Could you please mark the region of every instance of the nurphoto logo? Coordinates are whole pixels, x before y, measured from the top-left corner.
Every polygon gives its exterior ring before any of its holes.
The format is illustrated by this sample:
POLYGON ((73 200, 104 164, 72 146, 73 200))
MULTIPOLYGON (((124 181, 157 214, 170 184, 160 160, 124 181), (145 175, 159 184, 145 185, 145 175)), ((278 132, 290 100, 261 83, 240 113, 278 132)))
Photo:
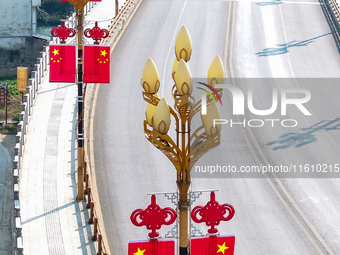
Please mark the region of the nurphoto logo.
MULTIPOLYGON (((287 116, 287 106, 292 105, 304 115, 308 117, 312 115, 305 106, 311 100, 311 94, 309 90, 302 88, 292 88, 279 90, 276 88, 272 88, 271 95, 272 95, 270 108, 266 109, 256 109, 254 105, 255 98, 254 97, 252 88, 247 88, 247 97, 240 88, 234 85, 226 84, 216 84, 215 88, 221 89, 226 89, 230 92, 232 104, 232 112, 233 116, 245 115, 245 107, 251 113, 257 116, 268 116, 276 112, 279 106, 281 116, 287 116), (279 105, 279 100, 280 102, 280 108, 279 105)), ((240 125, 254 127, 262 127, 265 123, 269 123, 273 128, 278 121, 284 127, 294 127, 298 125, 297 120, 293 119, 250 119, 246 121, 244 118, 242 122, 236 122, 232 120, 222 119, 214 119, 214 125, 227 124, 229 123, 231 127, 234 125, 240 125)), ((201 100, 202 103, 201 114, 206 116, 207 102, 207 98, 203 94, 201 100)), ((206 84, 199 82, 200 84, 205 86, 213 92, 219 100, 222 107, 222 101, 216 90, 212 87, 206 84)), ((199 88, 207 93, 213 100, 216 104, 215 98, 211 92, 206 89, 199 88)))
MULTIPOLYGON (((196 82, 204 86, 209 89, 210 89, 210 91, 206 89, 199 87, 197 87, 197 88, 206 92, 214 102, 216 105, 217 103, 215 97, 215 95, 218 99, 222 107, 222 102, 220 97, 217 91, 211 86, 202 82, 196 82), (214 95, 211 93, 212 91, 214 94, 214 95)), ((202 115, 206 115, 207 111, 207 101, 205 96, 203 94, 201 98, 202 105, 201 112, 202 110, 202 115)))

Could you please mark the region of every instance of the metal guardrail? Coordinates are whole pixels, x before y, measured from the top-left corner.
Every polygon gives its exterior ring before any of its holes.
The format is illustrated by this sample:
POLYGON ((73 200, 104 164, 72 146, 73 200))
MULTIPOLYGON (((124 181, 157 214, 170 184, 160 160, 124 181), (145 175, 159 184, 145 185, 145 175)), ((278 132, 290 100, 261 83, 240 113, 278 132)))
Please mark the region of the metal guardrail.
MULTIPOLYGON (((92 240, 98 240, 98 255, 110 255, 109 246, 105 237, 105 230, 103 221, 99 217, 101 214, 100 213, 99 201, 95 201, 95 197, 92 191, 91 187, 93 187, 91 178, 91 174, 95 172, 91 168, 90 154, 89 145, 90 142, 87 138, 89 134, 89 121, 91 114, 91 110, 94 96, 95 88, 95 84, 86 84, 86 91, 84 100, 85 104, 85 108, 84 112, 85 116, 84 130, 85 136, 85 147, 86 145, 85 154, 85 185, 87 202, 87 206, 90 210, 89 224, 94 224, 92 240)), ((119 38, 122 32, 135 12, 142 1, 143 0, 127 0, 124 5, 119 11, 117 15, 111 23, 108 28, 110 35, 100 44, 105 45, 110 45, 112 49, 119 38)))
MULTIPOLYGON (((22 233, 20 210, 19 189, 20 172, 22 168, 22 160, 25 144, 26 135, 30 117, 33 113, 35 100, 40 86, 44 78, 47 74, 49 62, 49 46, 44 46, 43 50, 41 53, 41 57, 37 59, 37 64, 35 64, 35 70, 31 74, 27 88, 21 108, 20 119, 17 130, 15 150, 15 156, 13 162, 13 178, 14 208, 14 216, 13 227, 14 231, 13 235, 15 240, 13 249, 14 254, 19 255, 24 254, 23 238, 22 233)), ((69 27, 74 27, 77 21, 74 13, 66 20, 65 25, 69 27)), ((89 2, 85 7, 85 14, 86 16, 97 3, 95 2, 89 2)), ((58 38, 49 43, 52 44, 60 43, 58 38)))
POLYGON ((340 17, 340 9, 338 4, 336 0, 328 0, 328 1, 330 5, 333 9, 333 10, 338 22, 340 21, 339 19, 340 17))
POLYGON ((332 34, 337 46, 339 52, 340 54, 340 8, 338 2, 335 0, 319 0, 321 6, 326 18, 331 30, 332 34))

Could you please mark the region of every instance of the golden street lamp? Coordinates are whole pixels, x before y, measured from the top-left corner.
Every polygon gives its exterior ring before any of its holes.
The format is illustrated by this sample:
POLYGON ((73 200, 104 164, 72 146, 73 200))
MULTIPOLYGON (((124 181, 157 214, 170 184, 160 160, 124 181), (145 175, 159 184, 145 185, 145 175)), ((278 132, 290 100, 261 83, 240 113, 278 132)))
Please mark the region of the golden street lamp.
MULTIPOLYGON (((177 174, 177 179, 176 181, 179 193, 179 200, 178 204, 179 214, 179 237, 180 255, 187 255, 190 241, 190 215, 189 208, 190 204, 189 195, 189 189, 191 181, 190 173, 192 167, 199 158, 205 154, 208 150, 217 146, 220 144, 220 135, 221 125, 214 126, 214 119, 220 119, 220 114, 216 105, 210 97, 206 98, 207 106, 207 114, 202 116, 203 125, 193 132, 191 130, 191 120, 197 113, 201 111, 201 101, 195 102, 195 100, 191 95, 193 88, 191 72, 187 63, 191 56, 192 48, 190 36, 185 26, 183 26, 178 33, 175 46, 176 60, 175 58, 172 75, 175 83, 172 89, 172 94, 174 101, 174 106, 170 107, 164 98, 160 99, 157 93, 159 89, 160 85, 159 77, 157 69, 151 58, 146 61, 143 72, 141 83, 144 90, 143 95, 144 100, 148 103, 146 109, 146 119, 144 122, 144 130, 146 137, 153 145, 164 153, 176 168, 177 174), (174 139, 167 134, 170 126, 171 116, 175 121, 175 126, 176 136, 174 139)), ((218 55, 213 61, 209 69, 208 78, 208 82, 211 86, 217 83, 223 83, 224 77, 224 70, 222 62, 218 55)), ((222 94, 222 90, 217 90, 220 97, 222 94)))

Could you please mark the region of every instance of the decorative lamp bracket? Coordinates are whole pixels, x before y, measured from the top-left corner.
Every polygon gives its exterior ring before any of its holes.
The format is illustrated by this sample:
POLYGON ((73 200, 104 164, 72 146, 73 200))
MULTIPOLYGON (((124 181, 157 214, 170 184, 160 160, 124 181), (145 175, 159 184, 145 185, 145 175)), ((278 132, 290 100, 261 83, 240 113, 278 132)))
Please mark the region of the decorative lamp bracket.
POLYGON ((91 28, 86 29, 84 32, 85 37, 90 38, 92 38, 94 40, 94 44, 99 44, 101 39, 103 38, 107 38, 109 35, 109 31, 105 29, 101 29, 98 27, 98 23, 96 20, 94 28, 89 29, 91 28))
POLYGON ((62 25, 60 27, 56 27, 51 30, 51 35, 54 37, 59 37, 60 39, 60 43, 65 44, 68 37, 73 37, 77 34, 76 33, 75 29, 71 28, 67 28, 65 25, 65 21, 62 21, 62 25))
POLYGON ((226 203, 221 205, 215 200, 215 192, 211 192, 210 197, 210 201, 204 206, 198 206, 194 207, 191 213, 192 220, 197 223, 200 223, 205 222, 207 226, 211 227, 208 231, 209 234, 215 234, 219 231, 214 227, 218 225, 219 225, 220 221, 228 221, 233 218, 235 211, 232 205, 226 203), (225 216, 225 215, 228 211, 228 215, 225 216))
POLYGON ((156 202, 156 196, 152 194, 151 199, 151 203, 145 210, 141 209, 137 209, 131 214, 130 219, 133 224, 138 227, 142 226, 146 226, 147 229, 152 231, 148 234, 150 238, 156 238, 160 235, 156 230, 160 229, 162 225, 170 225, 175 222, 177 215, 175 210, 171 208, 167 207, 162 209, 156 202))

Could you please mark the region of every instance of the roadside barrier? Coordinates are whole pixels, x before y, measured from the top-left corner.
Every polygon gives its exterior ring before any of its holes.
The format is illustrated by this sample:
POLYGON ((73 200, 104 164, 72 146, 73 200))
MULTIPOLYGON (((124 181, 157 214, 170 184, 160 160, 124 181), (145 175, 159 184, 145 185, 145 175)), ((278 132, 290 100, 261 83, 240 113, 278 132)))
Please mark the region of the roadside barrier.
MULTIPOLYGON (((44 46, 41 53, 41 57, 37 59, 37 64, 35 64, 35 70, 31 74, 27 88, 26 93, 23 98, 23 102, 21 107, 20 120, 18 124, 17 130, 15 150, 15 156, 13 162, 13 187, 14 219, 12 220, 14 244, 13 243, 14 254, 19 255, 24 254, 23 238, 21 230, 22 230, 20 212, 19 187, 20 173, 22 165, 22 159, 25 146, 25 142, 29 121, 34 109, 34 105, 37 94, 44 77, 48 75, 49 55, 49 46, 44 46)), ((77 21, 74 13, 65 22, 66 27, 74 27, 77 21)), ((98 2, 89 2, 84 10, 86 16, 90 11, 98 2)), ((49 44, 55 44, 59 43, 59 38, 55 38, 49 44)))
POLYGON ((323 11, 331 30, 332 34, 337 46, 339 52, 340 54, 340 8, 338 3, 337 0, 319 0, 321 4, 321 7, 323 11))
POLYGON ((332 9, 333 10, 333 14, 337 21, 337 26, 340 27, 339 25, 340 19, 340 9, 338 4, 336 0, 327 0, 327 1, 329 5, 332 9))

